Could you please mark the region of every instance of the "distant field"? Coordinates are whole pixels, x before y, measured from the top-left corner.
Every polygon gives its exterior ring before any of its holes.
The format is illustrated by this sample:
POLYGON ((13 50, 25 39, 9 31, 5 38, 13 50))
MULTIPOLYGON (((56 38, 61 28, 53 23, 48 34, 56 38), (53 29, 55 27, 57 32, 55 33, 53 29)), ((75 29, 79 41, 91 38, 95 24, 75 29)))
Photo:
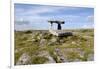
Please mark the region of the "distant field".
POLYGON ((14 55, 15 55, 14 59, 15 61, 15 65, 21 65, 36 64, 40 64, 53 63, 57 63, 74 62, 91 61, 95 60, 94 59, 94 29, 79 29, 77 30, 64 30, 65 32, 69 31, 73 33, 73 36, 57 37, 52 35, 47 31, 49 30, 35 30, 19 31, 15 31, 15 33, 13 34, 15 34, 14 38, 15 44, 14 55))

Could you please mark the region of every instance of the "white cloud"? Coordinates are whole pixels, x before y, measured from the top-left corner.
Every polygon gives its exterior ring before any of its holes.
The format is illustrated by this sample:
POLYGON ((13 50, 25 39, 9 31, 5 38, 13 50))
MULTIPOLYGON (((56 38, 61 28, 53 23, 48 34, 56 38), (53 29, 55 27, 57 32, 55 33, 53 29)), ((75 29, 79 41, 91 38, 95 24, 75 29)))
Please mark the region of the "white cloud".
POLYGON ((61 12, 62 8, 63 10, 66 9, 66 10, 76 10, 81 8, 74 8, 74 7, 57 7, 57 6, 35 6, 33 5, 33 7, 31 7, 31 8, 26 10, 23 7, 22 9, 18 9, 16 8, 15 12, 16 11, 17 14, 16 14, 15 18, 16 20, 24 19, 30 21, 31 22, 37 23, 42 21, 45 21, 50 19, 51 20, 51 19, 66 20, 67 22, 72 22, 75 21, 80 18, 80 16, 75 16, 75 15, 42 16, 39 14, 48 12, 48 14, 47 15, 50 13, 52 13, 52 12, 55 13, 55 12, 61 12), (18 15, 17 15, 18 14, 18 15))
POLYGON ((82 28, 87 28, 85 29, 90 28, 94 28, 94 24, 90 24, 92 25, 83 25, 82 28))
MULTIPOLYGON (((71 25, 75 24, 73 25, 76 25, 76 28, 79 24, 77 23, 80 23, 81 26, 83 22, 84 24, 86 21, 86 25, 83 25, 82 28, 89 28, 94 27, 92 25, 88 25, 88 23, 93 23, 92 19, 93 20, 94 20, 94 16, 92 15, 85 16, 81 16, 77 14, 78 15, 68 14, 67 13, 68 12, 65 12, 65 11, 70 10, 69 12, 72 10, 74 14, 74 11, 80 9, 80 8, 65 7, 61 7, 49 6, 34 6, 33 4, 33 7, 27 9, 22 7, 21 8, 19 7, 20 8, 15 8, 15 21, 25 21, 23 20, 31 22, 28 24, 30 25, 27 25, 23 26, 23 29, 25 28, 26 29, 27 28, 28 30, 29 27, 32 28, 34 22, 34 26, 36 23, 36 26, 41 25, 39 24, 43 23, 47 24, 48 22, 48 20, 63 20, 67 23, 63 25, 69 26, 67 25, 70 23, 74 23, 72 24, 71 25), (53 14, 52 17, 49 13, 57 14, 56 13, 59 15, 54 16, 53 14), (64 16, 64 14, 63 13, 64 12, 66 13, 64 16), (60 14, 57 13, 61 12, 60 14), (63 12, 62 12, 62 8, 63 10, 63 12), (43 14, 45 15, 40 15, 43 14)), ((19 30, 20 28, 21 30, 22 26, 18 26, 19 30)))
POLYGON ((87 21, 92 22, 94 22, 94 16, 93 15, 89 15, 88 17, 87 15, 87 21))

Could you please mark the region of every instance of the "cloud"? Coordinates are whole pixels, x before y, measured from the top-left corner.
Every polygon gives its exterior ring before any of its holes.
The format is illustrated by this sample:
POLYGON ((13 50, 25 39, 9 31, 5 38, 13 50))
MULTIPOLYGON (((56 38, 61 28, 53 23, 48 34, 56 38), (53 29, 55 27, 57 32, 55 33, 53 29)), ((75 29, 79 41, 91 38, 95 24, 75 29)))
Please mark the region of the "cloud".
POLYGON ((75 25, 77 27, 80 25, 85 28, 86 27, 88 23, 93 23, 94 16, 93 15, 89 9, 81 8, 77 7, 79 8, 73 7, 68 7, 52 6, 36 5, 24 5, 24 6, 17 4, 18 6, 16 7, 15 5, 15 17, 14 15, 15 19, 15 24, 17 28, 18 25, 18 28, 22 29, 21 28, 25 29, 25 28, 29 29, 29 27, 32 28, 39 28, 44 29, 44 26, 46 26, 45 29, 48 28, 48 20, 64 20, 66 24, 63 25, 65 25, 64 27, 70 26, 68 27, 74 27, 71 25, 75 25), (27 21, 28 22, 26 26, 24 22, 25 21, 27 21), (19 28, 18 24, 20 25, 22 24, 22 26, 21 26, 19 28), (79 14, 84 14, 82 15, 79 14), (73 24, 70 24, 71 23, 73 24))
POLYGON ((87 28, 85 29, 90 28, 94 28, 94 24, 90 24, 92 25, 83 25, 82 28, 87 28))
POLYGON ((60 8, 56 7, 46 6, 34 6, 30 9, 31 8, 27 9, 21 8, 16 8, 15 6, 15 12, 19 14, 20 15, 39 15, 39 14, 48 12, 49 13, 53 12, 53 13, 58 11, 59 10, 63 9, 63 7, 58 7, 60 8), (21 13, 18 13, 19 12, 21 13))
POLYGON ((15 20, 18 19, 23 19, 31 21, 38 20, 39 21, 40 20, 55 19, 66 19, 68 21, 72 21, 77 19, 75 18, 80 18, 80 16, 76 15, 71 15, 66 13, 71 12, 73 12, 74 14, 75 10, 77 10, 75 11, 82 9, 82 8, 68 7, 54 6, 45 6, 41 5, 43 6, 39 5, 41 6, 37 5, 39 6, 35 5, 31 6, 33 5, 30 6, 29 4, 27 9, 24 8, 26 7, 23 7, 19 8, 21 7, 16 8, 15 6, 15 20), (52 17, 51 15, 52 13, 52 17), (65 13, 67 14, 64 14, 65 13), (44 15, 41 15, 42 14, 44 15))

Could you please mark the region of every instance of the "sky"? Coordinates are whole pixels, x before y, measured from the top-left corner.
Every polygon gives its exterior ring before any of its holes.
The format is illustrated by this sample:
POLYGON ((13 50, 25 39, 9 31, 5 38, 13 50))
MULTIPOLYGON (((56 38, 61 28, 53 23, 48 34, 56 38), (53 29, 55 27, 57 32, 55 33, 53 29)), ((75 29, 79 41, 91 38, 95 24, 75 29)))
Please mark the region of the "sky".
MULTIPOLYGON (((14 6, 14 22, 15 30, 48 30, 50 26, 50 23, 49 25, 48 20, 59 20, 63 21, 61 20, 65 21, 65 24, 60 25, 62 26, 62 29, 73 29, 88 28, 93 28, 94 26, 94 8, 79 7, 61 6, 44 5, 34 4, 21 4, 15 3, 14 6)), ((56 29, 57 28, 57 24, 53 24, 53 29, 56 29)))

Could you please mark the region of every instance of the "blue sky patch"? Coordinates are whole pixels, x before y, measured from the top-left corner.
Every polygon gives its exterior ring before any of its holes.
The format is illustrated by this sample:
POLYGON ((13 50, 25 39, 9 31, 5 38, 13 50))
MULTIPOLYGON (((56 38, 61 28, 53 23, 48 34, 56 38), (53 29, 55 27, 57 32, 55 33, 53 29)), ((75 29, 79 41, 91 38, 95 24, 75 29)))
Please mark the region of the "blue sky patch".
MULTIPOLYGON (((78 7, 61 6, 56 6, 44 5, 28 4, 21 4, 15 3, 14 6, 14 17, 15 29, 18 30, 30 30, 28 29, 35 30, 47 30, 49 29, 49 25, 48 20, 64 20, 65 22, 66 23, 62 25, 62 28, 65 29, 73 29, 88 28, 93 28, 94 26, 94 8, 78 7)), ((55 30, 56 26, 56 24, 54 27, 55 30)))

